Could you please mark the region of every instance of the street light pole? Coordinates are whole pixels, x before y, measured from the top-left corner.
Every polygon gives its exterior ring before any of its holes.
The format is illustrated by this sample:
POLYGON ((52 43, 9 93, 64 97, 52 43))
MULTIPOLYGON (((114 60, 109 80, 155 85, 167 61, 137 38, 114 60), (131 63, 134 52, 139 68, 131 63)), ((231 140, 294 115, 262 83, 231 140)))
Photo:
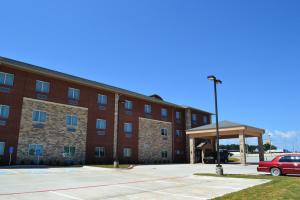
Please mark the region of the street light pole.
POLYGON ((220 163, 220 156, 219 141, 220 137, 219 132, 219 128, 218 111, 218 106, 217 89, 217 84, 222 84, 222 81, 217 79, 215 76, 208 76, 208 79, 213 81, 214 83, 214 91, 215 103, 215 107, 216 125, 216 133, 217 151, 217 159, 216 174, 219 175, 223 175, 223 169, 221 164, 220 163))

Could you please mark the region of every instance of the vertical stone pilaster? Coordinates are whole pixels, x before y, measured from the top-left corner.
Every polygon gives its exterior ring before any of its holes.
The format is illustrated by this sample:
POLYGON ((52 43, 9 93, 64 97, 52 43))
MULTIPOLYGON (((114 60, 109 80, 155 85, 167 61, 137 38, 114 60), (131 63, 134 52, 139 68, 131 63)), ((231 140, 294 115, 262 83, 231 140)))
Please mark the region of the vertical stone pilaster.
MULTIPOLYGON (((191 115, 191 110, 187 108, 185 111, 185 122, 186 130, 188 130, 192 128, 191 115)), ((186 134, 186 161, 188 162, 190 159, 190 149, 189 138, 186 134)))
POLYGON ((189 143, 190 147, 189 146, 190 152, 189 152, 190 154, 190 164, 195 164, 195 138, 190 137, 189 139, 189 143))
POLYGON ((244 132, 242 132, 239 134, 240 150, 240 161, 242 165, 246 165, 246 159, 245 144, 245 137, 244 132))
POLYGON ((263 141, 262 136, 261 134, 258 138, 258 145, 259 155, 259 159, 260 161, 264 161, 264 156, 263 141))
POLYGON ((119 98, 120 98, 119 94, 115 94, 115 104, 114 111, 115 109, 114 116, 114 126, 113 143, 113 157, 115 161, 117 157, 118 136, 118 125, 119 127, 118 123, 119 109, 118 103, 119 105, 119 98))

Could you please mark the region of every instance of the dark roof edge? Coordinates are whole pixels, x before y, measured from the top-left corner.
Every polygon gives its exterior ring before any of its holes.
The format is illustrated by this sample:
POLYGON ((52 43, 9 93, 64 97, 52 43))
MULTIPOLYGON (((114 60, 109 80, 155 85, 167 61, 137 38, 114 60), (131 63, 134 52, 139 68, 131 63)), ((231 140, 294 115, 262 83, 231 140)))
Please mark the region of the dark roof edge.
POLYGON ((53 70, 47 68, 34 65, 4 57, 0 56, 0 63, 11 65, 25 71, 33 71, 37 73, 46 75, 51 76, 55 76, 59 78, 62 78, 79 83, 89 85, 95 87, 99 87, 102 89, 116 93, 117 93, 130 96, 157 103, 175 107, 185 109, 189 108, 195 110, 206 113, 211 114, 211 113, 203 110, 179 105, 169 102, 156 99, 152 98, 152 97, 141 94, 117 87, 112 86, 94 81, 82 78, 53 70))

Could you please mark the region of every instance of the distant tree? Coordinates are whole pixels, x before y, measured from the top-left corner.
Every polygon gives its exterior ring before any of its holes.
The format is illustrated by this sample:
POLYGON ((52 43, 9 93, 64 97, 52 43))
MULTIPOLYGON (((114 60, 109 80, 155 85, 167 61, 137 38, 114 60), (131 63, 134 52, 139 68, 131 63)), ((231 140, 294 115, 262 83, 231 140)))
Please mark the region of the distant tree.
POLYGON ((267 143, 265 144, 264 145, 264 151, 273 150, 277 150, 277 147, 273 145, 272 146, 268 143, 267 143))

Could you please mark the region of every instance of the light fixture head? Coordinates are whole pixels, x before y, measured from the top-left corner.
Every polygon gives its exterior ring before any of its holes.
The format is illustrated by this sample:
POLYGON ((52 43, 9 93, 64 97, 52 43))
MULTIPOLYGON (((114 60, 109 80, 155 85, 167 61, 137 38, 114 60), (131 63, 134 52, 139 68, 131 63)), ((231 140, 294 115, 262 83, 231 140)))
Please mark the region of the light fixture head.
POLYGON ((209 81, 210 80, 216 80, 216 77, 212 75, 211 75, 207 77, 209 81))
POLYGON ((222 81, 220 80, 216 80, 216 84, 222 84, 222 81))

